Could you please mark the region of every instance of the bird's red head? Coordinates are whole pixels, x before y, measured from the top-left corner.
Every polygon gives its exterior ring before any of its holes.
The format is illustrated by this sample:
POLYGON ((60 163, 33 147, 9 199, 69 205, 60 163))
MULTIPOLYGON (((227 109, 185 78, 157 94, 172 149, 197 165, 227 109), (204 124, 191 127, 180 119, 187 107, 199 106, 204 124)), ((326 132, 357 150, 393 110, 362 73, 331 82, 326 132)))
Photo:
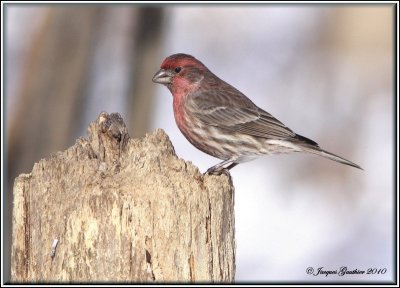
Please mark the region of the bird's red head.
POLYGON ((203 79, 204 72, 208 71, 205 65, 198 60, 192 56, 187 54, 180 53, 178 54, 174 54, 166 58, 161 65, 160 70, 155 74, 153 78, 153 82, 162 84, 167 86, 173 94, 177 92, 182 89, 187 90, 203 79))
POLYGON ((169 69, 173 69, 177 67, 187 67, 191 66, 198 67, 206 67, 201 62, 194 57, 190 55, 181 53, 177 53, 179 54, 174 54, 166 58, 161 65, 160 69, 165 69, 165 70, 169 69))

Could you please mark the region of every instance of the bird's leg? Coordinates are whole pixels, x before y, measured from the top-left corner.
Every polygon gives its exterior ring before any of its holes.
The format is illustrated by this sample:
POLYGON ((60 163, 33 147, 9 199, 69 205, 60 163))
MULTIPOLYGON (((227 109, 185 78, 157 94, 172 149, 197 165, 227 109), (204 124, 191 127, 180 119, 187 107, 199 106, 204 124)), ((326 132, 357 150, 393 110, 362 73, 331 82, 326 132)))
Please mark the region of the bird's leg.
POLYGON ((208 169, 205 174, 219 175, 225 173, 230 169, 236 166, 239 163, 235 163, 235 160, 237 159, 228 159, 213 166, 208 169))
POLYGON ((232 163, 228 166, 224 169, 226 169, 229 170, 233 168, 240 163, 236 163, 234 162, 232 163))

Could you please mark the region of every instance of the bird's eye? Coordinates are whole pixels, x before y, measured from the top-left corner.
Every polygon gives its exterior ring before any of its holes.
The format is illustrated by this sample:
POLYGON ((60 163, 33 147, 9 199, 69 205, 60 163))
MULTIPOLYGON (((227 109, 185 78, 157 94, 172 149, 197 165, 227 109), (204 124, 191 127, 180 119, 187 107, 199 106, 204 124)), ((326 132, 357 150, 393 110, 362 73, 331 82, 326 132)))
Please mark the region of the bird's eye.
POLYGON ((179 73, 180 72, 182 68, 181 67, 177 67, 173 70, 177 73, 179 73))

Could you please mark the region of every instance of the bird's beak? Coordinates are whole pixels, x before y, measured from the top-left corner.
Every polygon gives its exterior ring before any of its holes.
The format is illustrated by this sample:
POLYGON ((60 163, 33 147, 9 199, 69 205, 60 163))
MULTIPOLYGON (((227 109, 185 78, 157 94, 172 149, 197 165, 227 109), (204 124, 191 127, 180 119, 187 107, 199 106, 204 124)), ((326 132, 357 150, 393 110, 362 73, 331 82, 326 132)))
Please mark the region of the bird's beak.
POLYGON ((168 70, 161 69, 153 76, 152 81, 156 83, 163 84, 171 84, 172 82, 172 76, 173 76, 172 72, 168 70))

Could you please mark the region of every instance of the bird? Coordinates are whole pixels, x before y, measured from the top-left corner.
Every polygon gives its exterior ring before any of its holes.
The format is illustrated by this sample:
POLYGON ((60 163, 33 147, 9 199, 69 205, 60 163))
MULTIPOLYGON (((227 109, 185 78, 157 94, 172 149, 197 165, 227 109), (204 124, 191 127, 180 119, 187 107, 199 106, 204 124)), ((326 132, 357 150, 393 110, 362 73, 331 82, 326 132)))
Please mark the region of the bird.
POLYGON ((278 154, 294 152, 304 152, 318 155, 362 170, 360 166, 335 154, 322 149, 315 141, 295 133, 272 115, 256 105, 240 91, 218 77, 213 73, 201 62, 191 55, 180 53, 169 56, 163 61, 159 69, 152 78, 152 82, 164 85, 168 88, 173 97, 173 108, 175 121, 179 129, 189 142, 200 150, 223 161, 209 168, 205 174, 213 174, 217 175, 225 173, 237 165, 257 158, 263 155, 278 154))

